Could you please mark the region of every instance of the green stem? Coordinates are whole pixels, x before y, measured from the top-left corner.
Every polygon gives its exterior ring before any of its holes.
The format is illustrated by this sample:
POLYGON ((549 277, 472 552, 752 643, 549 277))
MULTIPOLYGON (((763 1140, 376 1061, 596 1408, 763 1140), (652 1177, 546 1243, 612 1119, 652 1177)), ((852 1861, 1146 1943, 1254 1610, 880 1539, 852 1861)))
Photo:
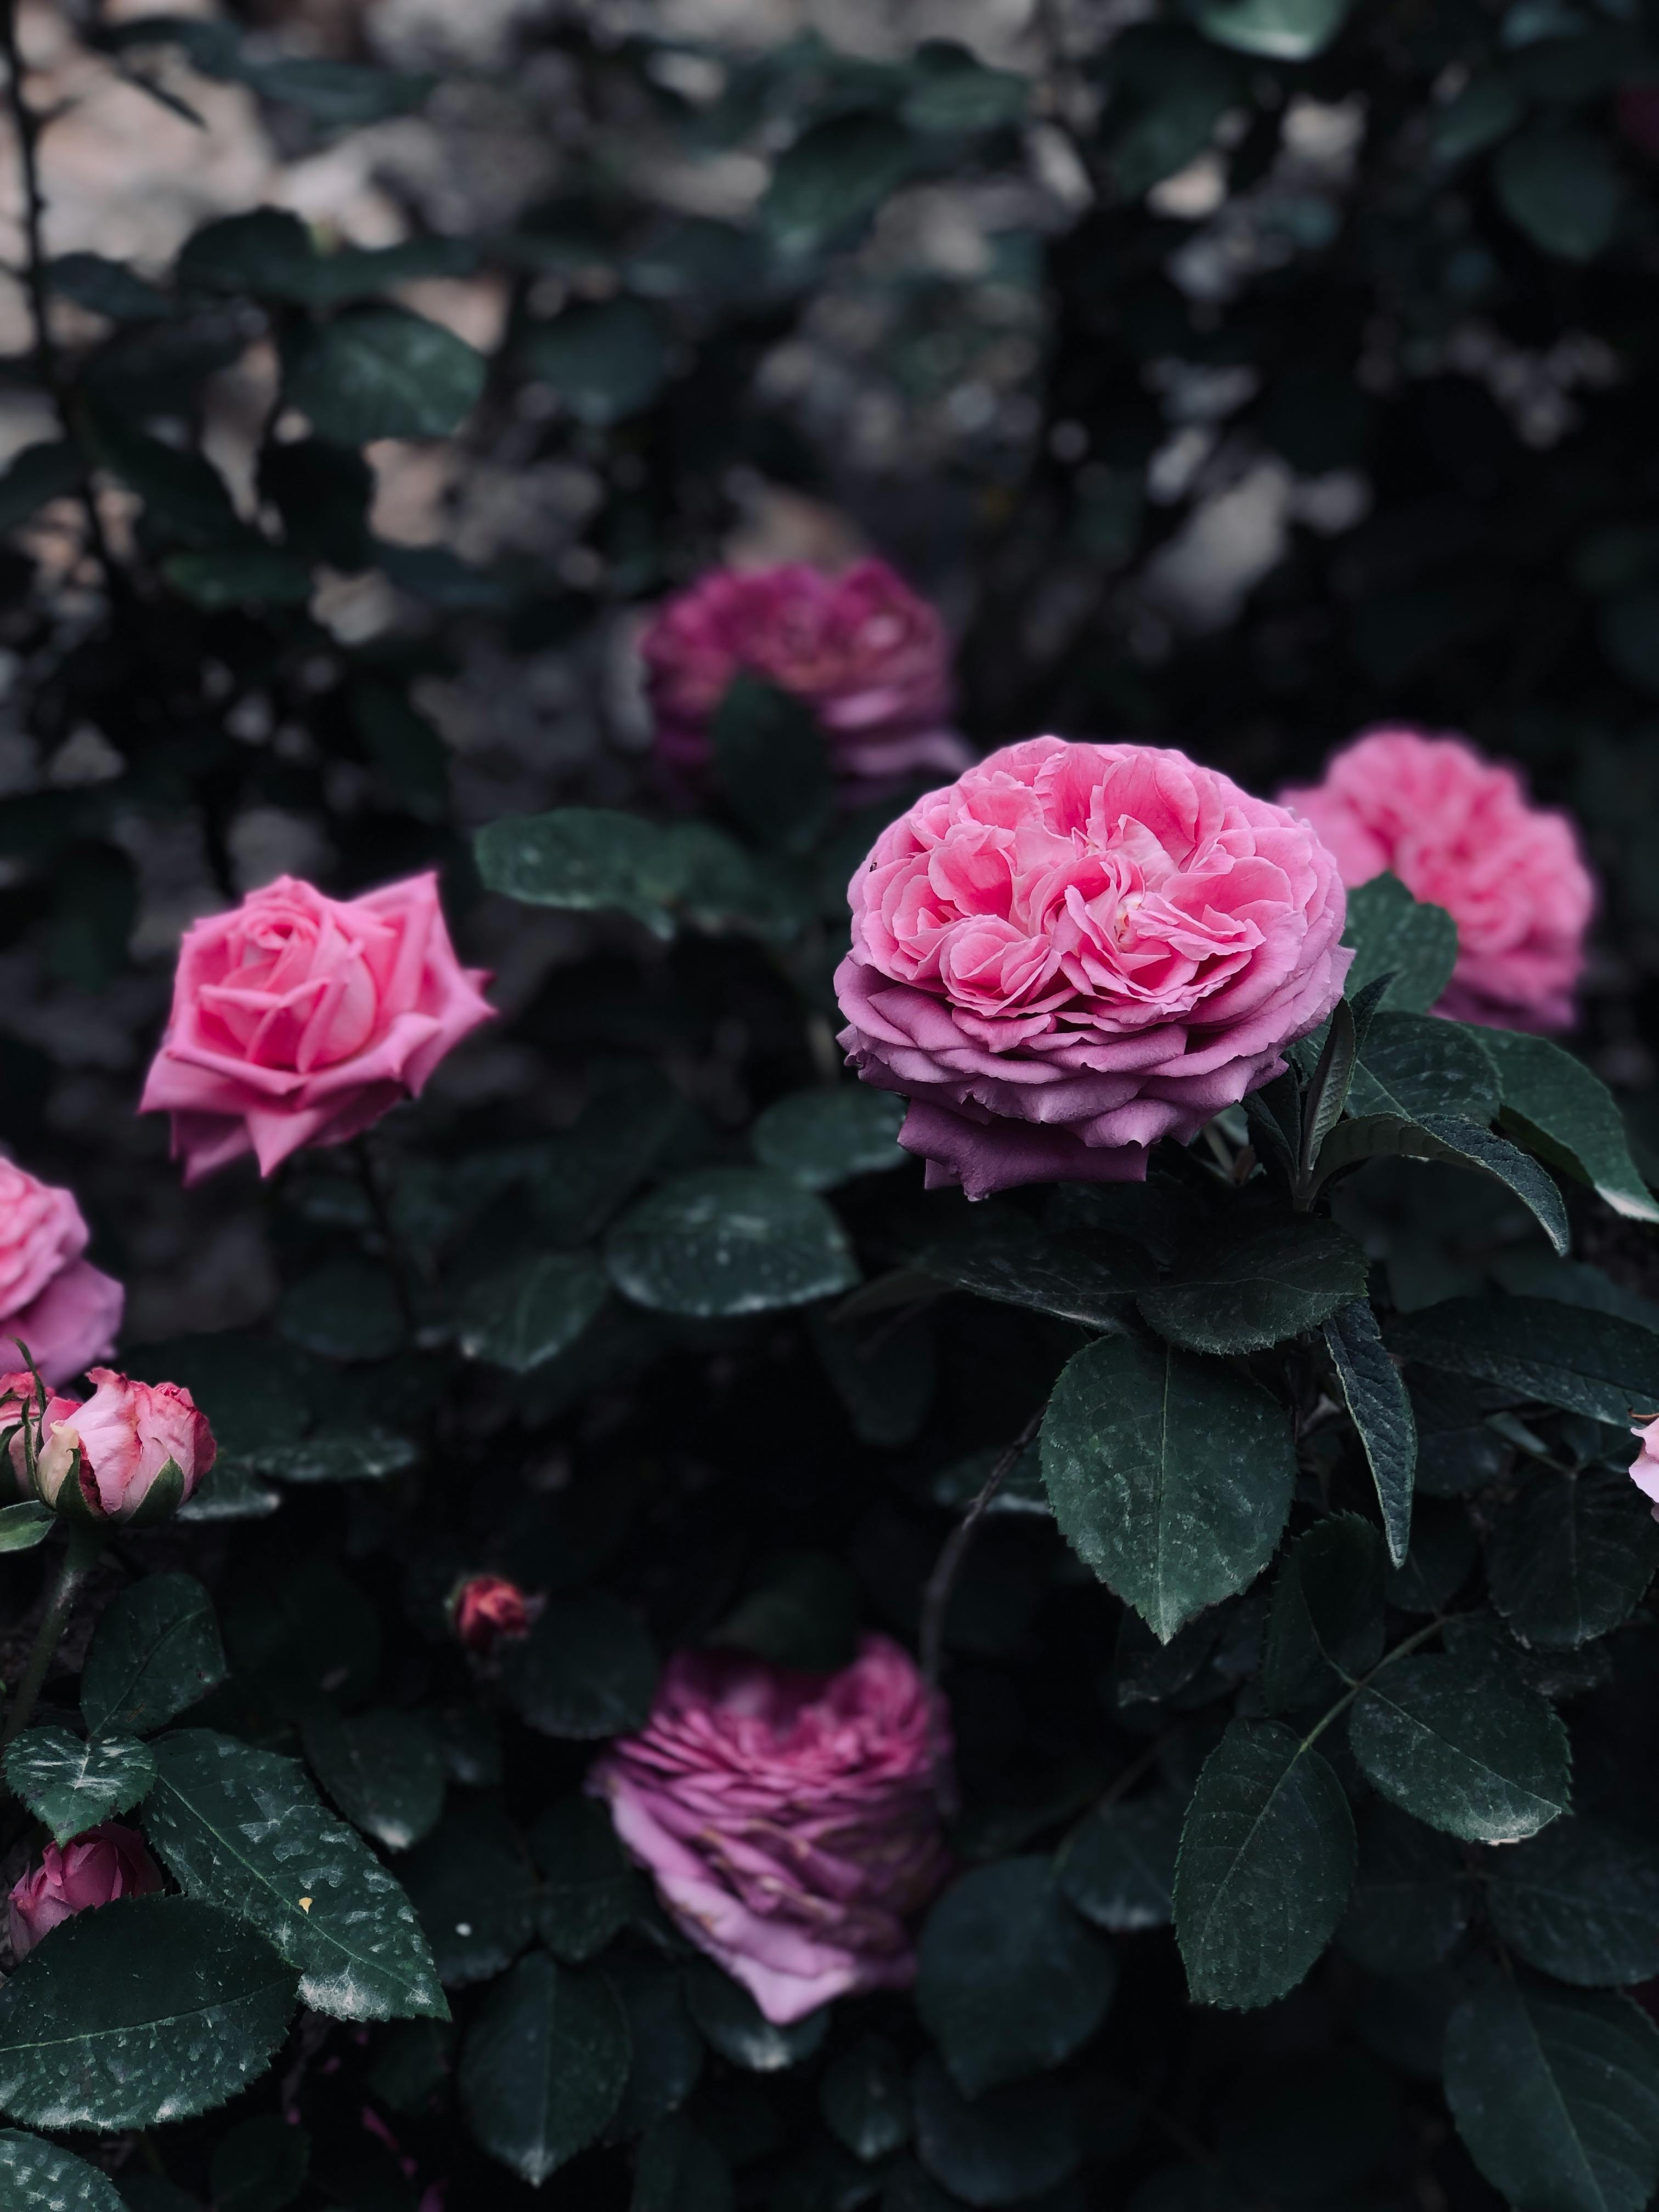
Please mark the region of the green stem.
POLYGON ((32 1717, 40 1690, 79 1591, 101 1552, 105 1540, 102 1529, 70 1522, 66 1552, 49 1603, 38 1631, 0 1741, 0 1747, 9 1743, 20 1733, 32 1717))
POLYGON ((1345 1711, 1361 1692, 1395 1661, 1408 1654, 1443 1628, 1447 1616, 1438 1617, 1388 1651, 1365 1676, 1350 1681, 1350 1687, 1325 1713, 1303 1740, 1302 1749, 1310 1749, 1319 1735, 1345 1711))

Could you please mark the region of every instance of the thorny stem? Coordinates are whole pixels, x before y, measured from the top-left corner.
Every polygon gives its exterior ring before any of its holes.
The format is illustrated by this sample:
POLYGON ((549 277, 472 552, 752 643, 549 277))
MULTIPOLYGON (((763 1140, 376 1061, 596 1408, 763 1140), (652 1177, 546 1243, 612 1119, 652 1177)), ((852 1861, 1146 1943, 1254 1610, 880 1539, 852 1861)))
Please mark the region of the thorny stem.
POLYGON ((40 1692, 79 1591, 103 1548, 103 1531, 72 1522, 68 1528, 68 1546, 52 1595, 37 1633, 0 1741, 0 1747, 9 1743, 21 1732, 33 1714, 40 1692))
MULTIPOLYGON (((43 226, 46 204, 40 177, 39 143, 46 120, 29 103, 24 90, 24 65, 17 34, 17 0, 0 0, 0 58, 6 73, 6 99, 16 139, 22 194, 25 264, 21 273, 27 298, 42 380, 56 410, 65 438, 78 449, 81 446, 61 362, 51 331, 43 226)), ((90 482, 83 484, 81 495, 90 543, 110 588, 117 589, 120 574, 111 554, 90 482)))
POLYGON ((920 1641, 921 1674, 933 1705, 933 1773, 935 1793, 947 1818, 956 1811, 954 1786, 941 1737, 936 1695, 941 1669, 945 1622, 950 1600, 978 1523, 1040 1428, 1043 1409, 1036 1410, 996 1462, 984 1485, 947 1539, 923 1591, 920 1641))

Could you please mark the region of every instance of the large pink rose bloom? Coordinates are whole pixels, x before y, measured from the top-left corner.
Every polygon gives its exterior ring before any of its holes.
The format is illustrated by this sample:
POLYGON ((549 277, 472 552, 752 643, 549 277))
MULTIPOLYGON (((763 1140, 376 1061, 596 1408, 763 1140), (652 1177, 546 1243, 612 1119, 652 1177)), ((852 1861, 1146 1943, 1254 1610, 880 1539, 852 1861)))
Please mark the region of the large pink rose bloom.
POLYGON ((1436 1011, 1467 1021, 1542 1030, 1570 1028, 1574 1019, 1573 992, 1583 966, 1583 938, 1595 906, 1595 887, 1567 817, 1532 805, 1516 770, 1488 761, 1461 737, 1381 728, 1361 736, 1332 757, 1320 786, 1283 793, 1284 801, 1304 813, 1336 857, 1346 884, 1352 888, 1389 870, 1419 898, 1446 908, 1458 925, 1459 952, 1453 980, 1436 1011))
POLYGON ((8 1896, 9 1929, 14 1956, 20 1961, 52 1928, 77 1913, 127 1896, 155 1893, 162 1888, 162 1876, 136 1831, 112 1821, 91 1829, 64 1846, 47 1843, 41 1864, 20 1878, 8 1896))
POLYGON ((183 1158, 187 1185, 252 1151, 264 1176, 301 1147, 337 1143, 362 1131, 406 1096, 417 1095, 444 1055, 493 1012, 481 994, 489 975, 459 965, 440 907, 436 874, 426 872, 350 900, 333 900, 305 882, 285 877, 249 895, 236 910, 195 922, 183 938, 168 1026, 146 1083, 139 1109, 171 1114, 173 1157, 183 1158))
POLYGON ((664 605, 641 640, 660 755, 672 769, 693 775, 706 766, 710 756, 709 726, 734 676, 746 671, 804 701, 817 714, 839 775, 851 783, 897 777, 919 769, 954 772, 972 757, 963 739, 947 726, 951 703, 950 645, 939 615, 881 561, 866 558, 836 577, 799 563, 753 571, 715 570, 664 605))
POLYGON ((922 799, 884 833, 850 884, 853 945, 835 981, 848 1025, 839 1039, 864 1079, 911 1100, 899 1142, 927 1159, 928 1186, 960 1184, 972 1199, 1033 1180, 1142 1180, 1149 1147, 1164 1136, 1189 1142, 1211 1117, 1283 1071, 1283 1048, 1319 1024, 1338 1000, 1352 954, 1340 947, 1346 902, 1335 862, 1304 822, 1175 750, 1136 744, 1070 744, 1048 735, 1006 748, 922 799))
POLYGON ((22 1341, 46 1381, 58 1384, 83 1371, 90 1361, 112 1355, 124 1310, 124 1287, 82 1257, 90 1235, 73 1195, 66 1190, 47 1186, 9 1160, 0 1159, 0 1362, 15 1357, 14 1340, 22 1341))
POLYGON ((948 1869, 932 1786, 933 1754, 948 1755, 947 1725, 908 1656, 888 1639, 866 1637, 855 1662, 834 1676, 799 1674, 739 1655, 684 1651, 669 1662, 647 1728, 609 1748, 591 1771, 588 1788, 608 1800, 619 1837, 652 1875, 665 1907, 687 1936, 748 1988, 768 2020, 786 2025, 845 1992, 908 1985, 915 1961, 904 1917, 929 1899, 948 1869))

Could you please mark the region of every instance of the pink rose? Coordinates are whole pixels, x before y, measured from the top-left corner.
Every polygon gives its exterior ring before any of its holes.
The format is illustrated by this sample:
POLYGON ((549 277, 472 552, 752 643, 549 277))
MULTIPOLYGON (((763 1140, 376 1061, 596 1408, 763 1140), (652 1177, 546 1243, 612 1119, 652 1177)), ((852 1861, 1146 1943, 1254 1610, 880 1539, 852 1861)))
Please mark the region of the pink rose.
POLYGON ((753 571, 714 570, 661 607, 641 641, 660 756, 672 769, 696 775, 709 761, 709 726, 734 676, 747 671, 806 702, 817 716, 838 775, 846 781, 895 778, 921 768, 955 773, 972 757, 962 738, 945 726, 951 706, 949 642, 939 616, 884 563, 866 558, 836 577, 802 564, 753 571))
POLYGON ((112 1355, 123 1313, 124 1287, 82 1257, 90 1235, 72 1194, 45 1184, 9 1160, 0 1159, 0 1358, 8 1356, 21 1340, 48 1382, 62 1382, 83 1371, 91 1360, 112 1355))
POLYGON ((1304 822, 1175 750, 1136 744, 1069 744, 1048 735, 1005 748, 919 802, 884 832, 850 884, 852 949, 835 980, 848 1025, 839 1039, 864 1079, 911 1100, 899 1142, 927 1159, 928 1187, 960 1183, 971 1199, 1033 1180, 1140 1181, 1151 1145, 1166 1136, 1189 1142, 1211 1117, 1283 1071, 1282 1048, 1316 1027, 1338 1000, 1352 954, 1340 947, 1346 904, 1335 864, 1304 822))
POLYGON ((137 1832, 113 1821, 92 1828, 64 1846, 47 1843, 41 1864, 20 1878, 9 1893, 8 1902, 9 1932, 15 1957, 20 1961, 55 1925, 82 1911, 98 1907, 125 1896, 150 1894, 161 1891, 163 1879, 137 1832))
POLYGON ((1573 991, 1583 965, 1583 939, 1595 903, 1595 888, 1567 817, 1532 805, 1515 769, 1487 761, 1462 738, 1381 728, 1361 736, 1332 757, 1320 786, 1283 793, 1283 800, 1304 814, 1334 855, 1348 888, 1391 870, 1418 898, 1445 907, 1458 925, 1459 951, 1453 980, 1436 1011, 1466 1021, 1542 1030, 1570 1028, 1574 1019, 1573 991))
POLYGON ((94 1519, 127 1522, 164 1518, 190 1497, 214 1462, 217 1449, 210 1426, 185 1388, 172 1383, 148 1384, 102 1368, 89 1370, 95 1394, 85 1402, 52 1395, 41 1415, 35 1486, 45 1504, 82 1510, 94 1519))
POLYGON ((1653 1502, 1653 1517, 1659 1521, 1659 1414, 1633 1425, 1632 1432, 1639 1441, 1641 1448, 1629 1471, 1638 1488, 1653 1502))
POLYGON ((933 1706, 910 1658, 886 1638, 869 1636, 853 1665, 831 1676, 799 1674, 741 1655, 680 1652, 666 1667, 651 1717, 642 1733, 613 1744, 592 1769, 587 1787, 608 1800, 619 1838, 653 1877, 661 1902, 685 1935, 749 1989, 767 2019, 785 2025, 843 1993, 909 1984, 915 1963, 904 1918, 927 1901, 948 1871, 932 1785, 932 1741, 946 1737, 942 1703, 933 1706))
POLYGON ((406 1095, 417 1095, 441 1060, 493 1012, 480 994, 489 975, 459 966, 439 903, 436 874, 427 872, 349 900, 333 900, 305 882, 286 878, 249 895, 237 909, 193 923, 183 938, 168 1026, 148 1078, 139 1109, 171 1114, 173 1157, 183 1157, 187 1185, 252 1150, 264 1176, 305 1146, 337 1143, 365 1129, 406 1095))
POLYGON ((450 1601, 450 1615, 455 1635, 465 1649, 486 1655, 501 1638, 517 1638, 526 1633, 531 1620, 531 1602, 514 1583, 496 1574, 481 1573, 468 1577, 458 1586, 450 1601))

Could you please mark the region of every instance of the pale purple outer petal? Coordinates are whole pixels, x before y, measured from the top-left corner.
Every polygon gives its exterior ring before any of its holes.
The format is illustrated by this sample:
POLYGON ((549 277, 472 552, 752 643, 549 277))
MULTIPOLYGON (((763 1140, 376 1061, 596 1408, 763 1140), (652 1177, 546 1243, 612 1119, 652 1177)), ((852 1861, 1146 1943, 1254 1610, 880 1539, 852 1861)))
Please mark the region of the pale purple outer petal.
POLYGON ((125 1287, 85 1260, 77 1259, 64 1268, 27 1307, 0 1319, 0 1348, 18 1339, 27 1347, 47 1384, 58 1387, 114 1352, 125 1305, 125 1287))

